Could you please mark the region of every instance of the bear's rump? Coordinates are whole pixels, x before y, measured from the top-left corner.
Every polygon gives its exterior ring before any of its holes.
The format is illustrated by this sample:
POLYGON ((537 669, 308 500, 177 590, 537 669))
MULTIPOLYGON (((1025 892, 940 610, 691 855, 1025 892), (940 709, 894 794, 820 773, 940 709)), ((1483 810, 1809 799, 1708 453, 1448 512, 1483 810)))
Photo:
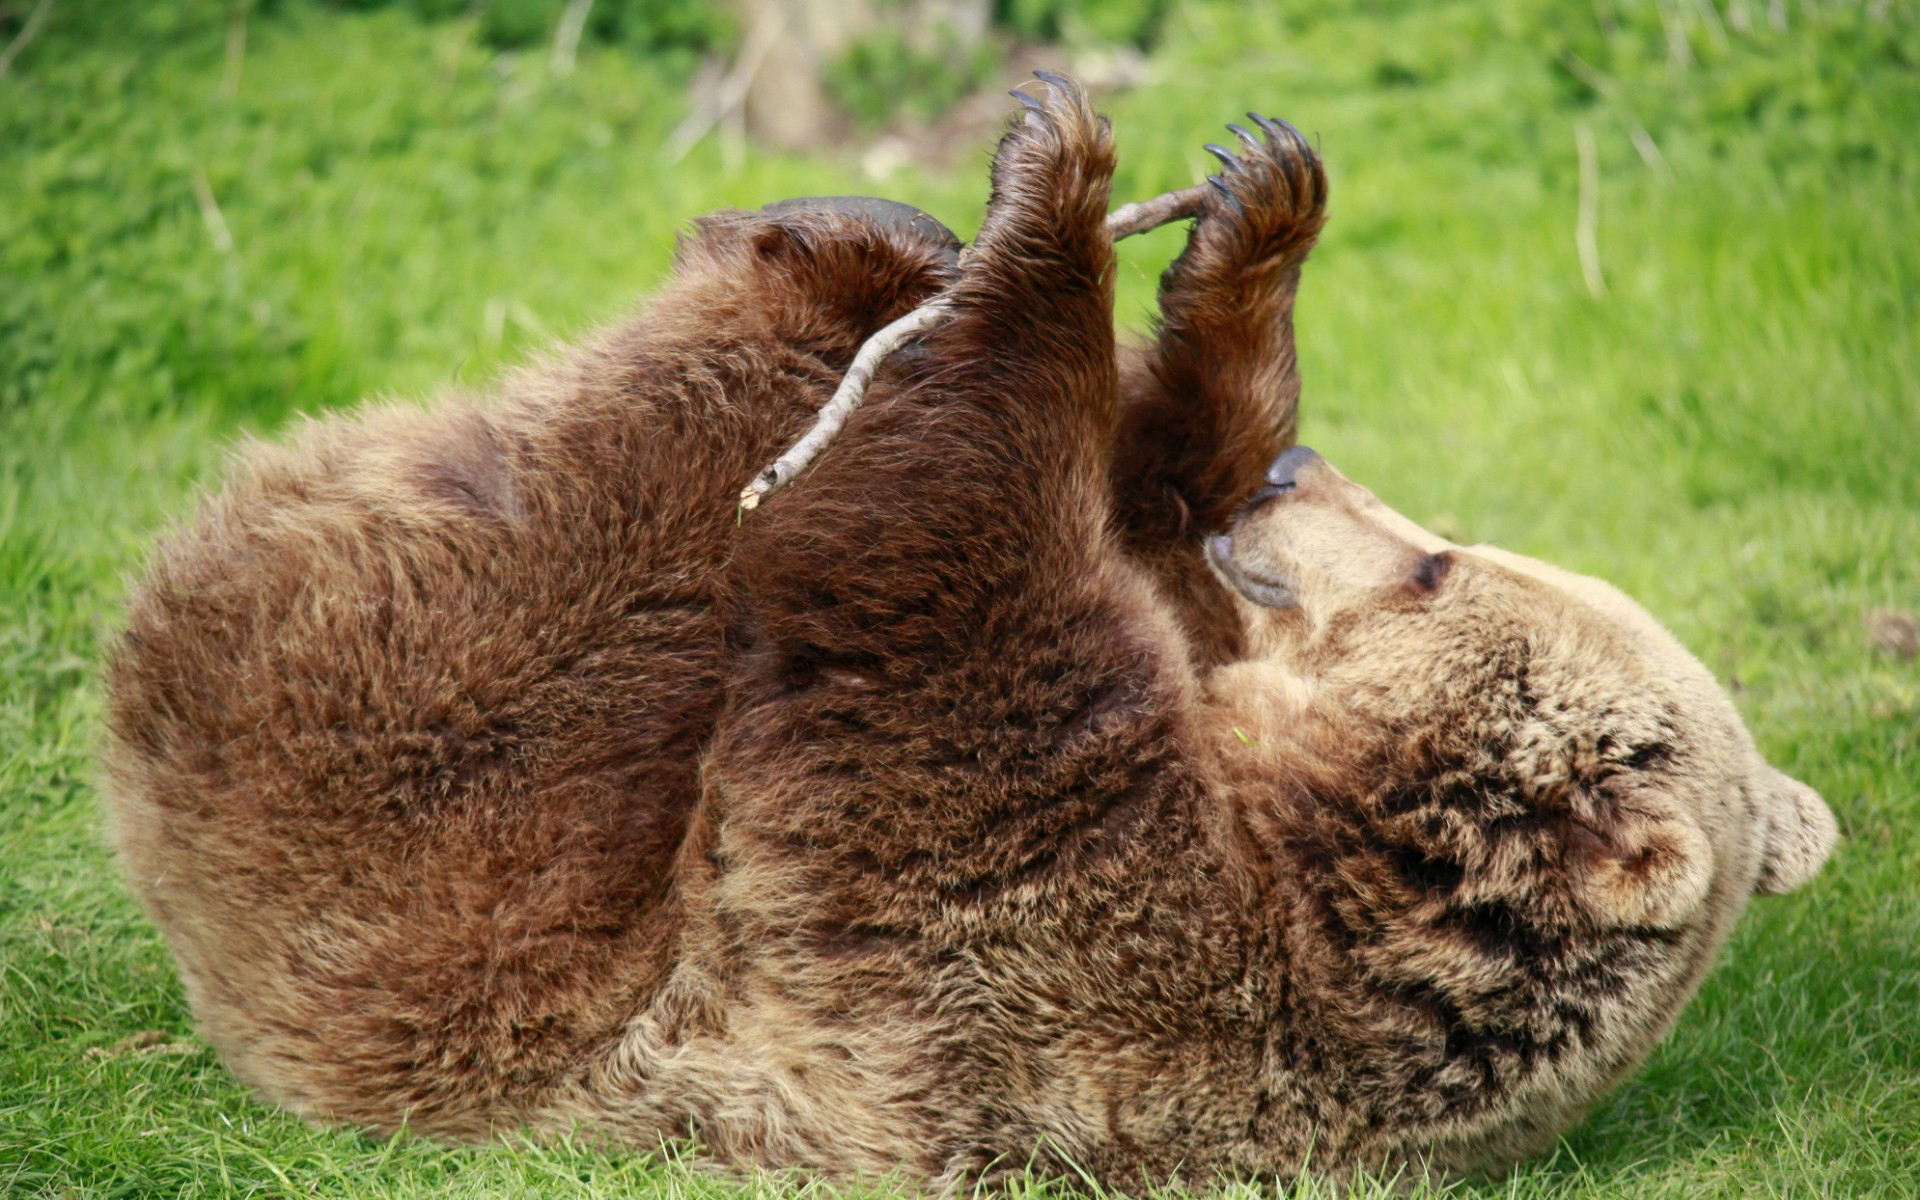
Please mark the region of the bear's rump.
POLYGON ((697 796, 697 761, 721 693, 719 628, 682 540, 664 572, 644 534, 569 508, 567 487, 527 456, 473 450, 472 411, 456 408, 321 423, 285 450, 261 451, 194 527, 174 539, 133 601, 130 629, 112 664, 112 825, 132 881, 179 957, 201 1026, 241 1075, 292 1109, 370 1124, 475 1136, 522 1111, 646 999, 672 951, 671 866, 697 796))

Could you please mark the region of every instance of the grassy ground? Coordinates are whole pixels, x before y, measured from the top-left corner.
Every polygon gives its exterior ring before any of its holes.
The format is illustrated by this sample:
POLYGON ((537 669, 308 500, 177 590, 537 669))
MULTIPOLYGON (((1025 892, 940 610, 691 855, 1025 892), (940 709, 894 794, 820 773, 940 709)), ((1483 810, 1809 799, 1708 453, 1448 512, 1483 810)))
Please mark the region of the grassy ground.
MULTIPOLYGON (((1802 894, 1758 904, 1673 1038, 1548 1159, 1468 1195, 1920 1195, 1920 664, 1874 649, 1862 615, 1920 604, 1920 30, 1913 5, 1895 0, 1521 0, 1501 5, 1412 0, 1249 6, 1194 1, 1174 8, 1147 87, 1111 98, 1130 196, 1190 182, 1221 122, 1254 105, 1317 131, 1334 174, 1336 214, 1301 303, 1307 440, 1416 519, 1616 579, 1665 619, 1729 684, 1771 759, 1825 792, 1849 836, 1826 873, 1802 894), (1597 297, 1575 251, 1578 129, 1590 133, 1597 167, 1597 297)), ((683 111, 675 68, 590 46, 570 79, 551 78, 539 51, 503 56, 472 37, 471 23, 283 5, 236 20, 225 2, 162 6, 58 3, 0 83, 0 1193, 24 1195, 738 1195, 805 1185, 723 1183, 645 1158, 564 1146, 460 1149, 311 1129, 252 1102, 198 1042, 165 953, 99 846, 91 763, 100 706, 93 664, 144 543, 215 472, 231 439, 366 396, 478 379, 542 341, 616 314, 662 275, 676 227, 698 211, 798 194, 883 189, 970 229, 984 192, 984 145, 946 177, 863 180, 848 160, 755 158, 730 174, 711 145, 668 167, 656 151, 683 111)), ((1177 233, 1128 244, 1122 310, 1137 324, 1177 233)))

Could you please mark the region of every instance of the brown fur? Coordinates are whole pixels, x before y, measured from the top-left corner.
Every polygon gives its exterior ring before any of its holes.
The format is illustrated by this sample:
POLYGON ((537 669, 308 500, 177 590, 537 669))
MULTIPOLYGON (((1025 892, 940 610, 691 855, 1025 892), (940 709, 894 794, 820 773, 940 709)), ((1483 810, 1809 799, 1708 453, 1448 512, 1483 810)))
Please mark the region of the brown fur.
POLYGON ((111 668, 112 828, 131 880, 175 951, 206 1036, 264 1095, 313 1117, 470 1138, 508 1127, 588 1128, 640 1145, 691 1134, 719 1161, 877 1174, 900 1166, 944 1186, 1039 1159, 1114 1183, 1322 1169, 1493 1166, 1538 1147, 1631 1066, 1673 1021, 1750 892, 1791 888, 1819 867, 1833 828, 1817 797, 1766 768, 1706 674, 1617 592, 1492 550, 1447 548, 1315 462, 1281 495, 1259 473, 1293 435, 1293 290, 1324 213, 1324 178, 1308 146, 1283 132, 1244 158, 1165 281, 1158 342, 1119 365, 1112 339, 1107 127, 1066 87, 1004 140, 980 240, 957 264, 941 239, 833 205, 706 218, 651 311, 477 403, 462 397, 310 424, 282 446, 249 447, 227 488, 157 556, 111 668), (736 527, 733 490, 803 430, 866 335, 952 282, 957 316, 894 361, 840 443, 790 491, 736 527))

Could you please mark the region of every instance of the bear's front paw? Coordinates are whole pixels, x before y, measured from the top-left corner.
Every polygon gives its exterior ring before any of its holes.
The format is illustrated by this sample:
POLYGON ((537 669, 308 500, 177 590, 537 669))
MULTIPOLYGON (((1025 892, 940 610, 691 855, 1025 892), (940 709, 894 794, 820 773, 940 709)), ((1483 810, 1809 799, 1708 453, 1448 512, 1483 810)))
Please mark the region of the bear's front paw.
POLYGON ((1221 173, 1207 179, 1212 188, 1182 259, 1168 275, 1167 286, 1176 286, 1185 275, 1232 274, 1269 267, 1284 269, 1297 265, 1311 248, 1326 220, 1327 180, 1319 155, 1295 127, 1284 121, 1249 112, 1248 117, 1265 135, 1261 138, 1240 124, 1227 125, 1241 144, 1238 154, 1213 143, 1204 147, 1224 165, 1221 173))

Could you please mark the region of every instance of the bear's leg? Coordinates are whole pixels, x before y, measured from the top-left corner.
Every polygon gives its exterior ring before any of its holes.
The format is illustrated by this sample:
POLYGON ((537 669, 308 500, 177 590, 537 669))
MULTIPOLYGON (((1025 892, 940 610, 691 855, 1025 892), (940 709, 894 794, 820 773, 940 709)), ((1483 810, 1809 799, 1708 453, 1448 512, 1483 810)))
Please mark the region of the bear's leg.
POLYGON ((777 845, 783 873, 814 853, 840 864, 824 872, 829 890, 883 885, 891 895, 917 881, 990 892, 1004 876, 1065 858, 1047 831, 1070 833, 1077 846, 1104 845, 1105 817, 1150 820, 1155 806, 1137 790, 1166 756, 1166 737, 1132 739, 1128 731, 1169 718, 1162 621, 1138 572, 1111 548, 1106 459, 1116 420, 1111 241, 1105 222, 1113 157, 1108 130, 1074 87, 1060 80, 1007 134, 995 162, 990 210, 949 297, 953 315, 892 359, 838 444, 786 493, 745 522, 732 566, 740 656, 709 769, 735 833, 757 828, 756 845, 777 845))
POLYGON ((848 604, 885 606, 888 620, 829 640, 892 655, 928 619, 945 635, 955 608, 974 603, 978 590, 1030 576, 1060 555, 1078 562, 1098 553, 1107 513, 1105 460, 1116 420, 1110 236, 1104 223, 1113 159, 1109 131, 1075 88, 1063 81, 1019 118, 997 153, 989 213, 944 301, 951 315, 892 356, 842 439, 789 491, 746 523, 734 562, 740 590, 771 621, 789 608, 812 616, 846 615, 848 604), (917 611, 895 611, 902 585, 948 569, 958 572, 917 611))
POLYGON ((1234 510, 1257 487, 1267 463, 1293 441, 1300 382, 1296 364, 1292 314, 1301 268, 1324 223, 1327 183, 1319 158, 1301 134, 1288 124, 1251 114, 1264 136, 1234 125, 1239 153, 1208 147, 1224 162, 1184 251, 1160 281, 1160 329, 1155 343, 1122 363, 1123 408, 1112 470, 1116 509, 1128 548, 1152 566, 1182 610, 1203 659, 1234 656, 1238 622, 1197 555, 1201 538, 1224 527, 1234 510))
MULTIPOLYGON (((703 827, 713 832, 682 883, 688 897, 708 896, 710 959, 728 964, 736 995, 771 998, 728 1059, 799 1064, 766 1090, 791 1090, 799 1077, 841 1099, 831 1122, 784 1113, 785 1160, 890 1168, 889 1152, 949 1184, 1006 1161, 1093 1170, 1140 1161, 1101 1118, 1134 1098, 1087 1099, 1059 1079, 1151 1078, 1112 1072, 1113 1061, 1235 989, 1234 980, 1189 965, 1202 919, 1181 920, 1177 936, 1145 914, 1228 914, 1208 797, 1186 748, 1194 680, 1148 579, 1112 544, 1108 465, 1117 413, 1107 192, 1113 158, 1107 128, 1063 80, 1002 141, 986 221, 946 299, 952 315, 891 357, 837 443, 793 486, 743 522, 730 568, 732 664, 725 707, 704 764, 703 827), (851 1160, 849 1144, 899 1148, 851 1160), (744 1041, 755 1028, 772 1030, 765 1052, 744 1041)), ((701 1136, 720 1144, 728 1132, 706 1122, 701 1136)))

